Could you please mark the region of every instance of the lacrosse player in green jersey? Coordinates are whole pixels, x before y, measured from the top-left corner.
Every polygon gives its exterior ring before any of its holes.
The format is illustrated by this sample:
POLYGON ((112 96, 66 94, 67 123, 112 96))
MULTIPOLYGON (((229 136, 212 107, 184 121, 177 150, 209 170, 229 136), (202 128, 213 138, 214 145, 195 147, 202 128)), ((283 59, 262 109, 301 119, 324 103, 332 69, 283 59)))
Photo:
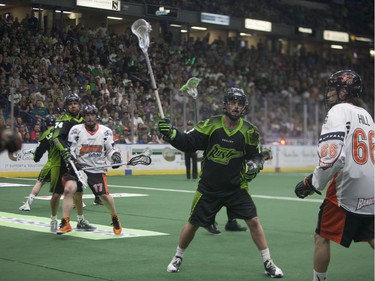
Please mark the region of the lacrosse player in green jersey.
POLYGON ((204 151, 201 167, 201 175, 193 201, 188 223, 184 226, 181 232, 176 252, 167 268, 167 272, 179 272, 185 251, 193 239, 199 227, 207 227, 214 224, 215 216, 224 205, 236 217, 245 221, 250 231, 252 238, 262 257, 266 275, 275 278, 283 278, 283 271, 276 266, 271 257, 263 228, 257 215, 256 207, 248 191, 248 182, 253 180, 263 165, 264 160, 261 153, 260 137, 256 127, 242 118, 248 111, 248 100, 242 89, 230 88, 226 93, 224 99, 224 115, 215 116, 199 123, 189 132, 183 133, 174 128, 169 120, 165 118, 158 120, 159 131, 172 146, 184 152, 191 152, 199 150, 204 151))
POLYGON ((94 226, 90 225, 88 221, 84 219, 83 212, 83 208, 82 195, 83 191, 82 184, 77 182, 77 178, 71 165, 72 158, 70 153, 69 146, 67 139, 70 130, 74 125, 83 123, 84 120, 80 113, 81 107, 81 98, 75 93, 66 97, 64 101, 64 107, 66 112, 57 119, 52 139, 53 143, 59 152, 59 156, 54 163, 60 167, 57 184, 56 185, 51 200, 52 221, 57 221, 57 212, 61 195, 64 194, 63 207, 63 213, 60 226, 55 233, 61 234, 72 230, 69 223, 70 218, 64 212, 65 209, 70 209, 73 204, 76 208, 78 221, 77 225, 77 229, 89 231, 96 229, 94 226))
MULTIPOLYGON (((60 157, 58 151, 51 142, 54 126, 55 126, 56 118, 54 115, 46 115, 45 121, 47 128, 43 133, 39 139, 37 146, 33 152, 34 156, 33 159, 35 162, 39 162, 43 156, 46 151, 48 151, 48 159, 46 163, 41 170, 39 174, 36 182, 31 191, 31 192, 26 201, 23 205, 19 207, 19 210, 26 211, 31 211, 31 205, 34 199, 39 193, 44 183, 51 181, 51 174, 53 169, 59 169, 59 166, 53 165, 51 163, 56 157, 60 157)), ((51 226, 51 231, 57 228, 51 226)), ((51 182, 51 186, 54 186, 55 183, 51 182)))

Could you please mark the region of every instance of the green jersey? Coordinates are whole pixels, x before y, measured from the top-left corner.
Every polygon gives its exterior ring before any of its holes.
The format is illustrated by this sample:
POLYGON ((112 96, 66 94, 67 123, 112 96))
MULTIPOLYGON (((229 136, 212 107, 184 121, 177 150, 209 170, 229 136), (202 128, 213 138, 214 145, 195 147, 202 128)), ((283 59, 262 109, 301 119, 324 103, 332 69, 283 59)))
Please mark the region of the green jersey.
POLYGON ((48 151, 48 162, 54 162, 54 160, 59 159, 59 152, 51 142, 54 128, 52 127, 43 132, 43 133, 39 139, 38 142, 34 155, 34 161, 38 163, 46 151, 48 151))
MULTIPOLYGON (((61 115, 56 121, 55 127, 53 132, 52 139, 54 145, 61 155, 62 155, 65 150, 70 148, 67 140, 70 129, 75 125, 83 123, 84 120, 82 116, 80 116, 77 118, 74 117, 69 114, 65 113, 66 114, 61 115)), ((58 162, 61 163, 62 159, 63 158, 59 157, 58 162)))
POLYGON ((258 129, 252 124, 240 118, 238 126, 233 130, 229 130, 225 127, 224 116, 216 116, 198 123, 193 130, 186 133, 177 132, 176 137, 170 141, 171 145, 180 150, 186 152, 192 152, 198 150, 204 151, 202 163, 202 172, 197 191, 218 197, 229 195, 233 192, 241 188, 247 188, 248 184, 244 176, 246 169, 246 164, 247 160, 262 156, 260 155, 261 147, 258 129))

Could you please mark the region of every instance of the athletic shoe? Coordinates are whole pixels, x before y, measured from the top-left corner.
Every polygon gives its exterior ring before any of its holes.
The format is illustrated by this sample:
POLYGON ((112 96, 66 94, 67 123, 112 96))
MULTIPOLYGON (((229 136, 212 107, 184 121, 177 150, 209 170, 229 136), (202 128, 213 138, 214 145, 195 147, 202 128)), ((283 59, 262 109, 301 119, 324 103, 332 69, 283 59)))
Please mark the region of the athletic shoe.
POLYGON ((238 220, 231 220, 230 222, 229 220, 225 226, 225 230, 228 231, 247 231, 247 227, 243 227, 236 221, 238 220))
POLYGON ((122 231, 122 226, 117 216, 113 216, 112 218, 113 232, 116 235, 120 235, 122 231))
POLYGON ((210 233, 214 235, 220 235, 221 233, 221 231, 217 229, 216 224, 213 224, 207 227, 204 228, 210 233))
POLYGON ((20 208, 19 206, 19 210, 24 211, 30 211, 31 209, 31 207, 29 203, 28 204, 28 200, 25 202, 24 203, 20 208))
POLYGON ((72 231, 72 228, 70 224, 70 218, 68 217, 64 218, 62 218, 59 229, 58 229, 56 233, 58 234, 62 234, 67 233, 72 231))
POLYGON ((99 197, 95 197, 95 199, 93 203, 95 205, 103 205, 102 201, 101 200, 99 197))
POLYGON ((58 221, 56 220, 51 220, 50 225, 50 231, 54 233, 56 233, 58 228, 58 221))
POLYGON ((283 273, 282 270, 275 265, 272 260, 268 260, 264 262, 265 271, 266 272, 264 273, 273 278, 281 278, 283 277, 283 273))
POLYGON ((77 224, 77 229, 79 230, 92 231, 96 229, 96 227, 95 227, 91 225, 90 225, 88 221, 84 219, 81 219, 77 224))
POLYGON ((178 256, 174 256, 169 264, 167 268, 167 272, 178 272, 180 271, 180 267, 183 259, 182 258, 178 256))

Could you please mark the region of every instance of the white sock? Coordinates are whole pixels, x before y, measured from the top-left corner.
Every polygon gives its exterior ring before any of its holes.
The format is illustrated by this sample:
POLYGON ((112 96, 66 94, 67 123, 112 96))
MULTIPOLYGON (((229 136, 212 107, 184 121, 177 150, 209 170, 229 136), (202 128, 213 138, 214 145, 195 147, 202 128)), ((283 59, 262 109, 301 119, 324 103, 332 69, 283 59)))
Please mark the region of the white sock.
POLYGON ((177 245, 176 254, 175 255, 180 257, 183 258, 184 253, 185 249, 182 249, 178 246, 177 245))
POLYGON ((267 248, 265 249, 260 251, 263 261, 264 262, 268 260, 272 260, 271 259, 269 248, 267 248))
POLYGON ((35 195, 31 194, 30 194, 28 198, 28 204, 31 205, 35 197, 35 195))
POLYGON ((313 274, 313 281, 326 281, 327 279, 327 273, 325 272, 322 273, 318 272, 317 273, 314 269, 313 274))
POLYGON ((77 220, 79 221, 84 220, 84 215, 77 215, 77 220))
POLYGON ((51 220, 53 221, 57 221, 57 216, 55 215, 56 216, 51 216, 51 220))

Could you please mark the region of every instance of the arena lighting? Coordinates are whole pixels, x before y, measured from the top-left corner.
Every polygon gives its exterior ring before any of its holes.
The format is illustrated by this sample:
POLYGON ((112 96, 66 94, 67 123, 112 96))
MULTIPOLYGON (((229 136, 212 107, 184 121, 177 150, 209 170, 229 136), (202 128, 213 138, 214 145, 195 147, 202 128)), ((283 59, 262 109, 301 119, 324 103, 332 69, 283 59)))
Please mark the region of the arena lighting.
POLYGON ((328 30, 324 30, 323 33, 323 39, 328 41, 345 42, 349 42, 349 34, 345 32, 332 31, 328 30))
POLYGON ((313 30, 311 28, 299 27, 298 26, 298 31, 302 33, 306 33, 311 34, 313 33, 313 30))
POLYGON ((272 23, 268 21, 256 20, 248 18, 246 18, 245 21, 245 28, 248 29, 258 30, 260 31, 271 32, 272 30, 272 23))
POLYGON ((196 26, 192 26, 191 29, 198 30, 202 30, 203 31, 208 29, 204 27, 202 27, 196 26))
POLYGON ((333 49, 343 49, 343 46, 341 45, 331 45, 330 47, 333 49))
POLYGON ((123 20, 123 18, 119 17, 107 16, 107 19, 118 20, 123 20))
MULTIPOLYGON (((62 11, 62 13, 66 14, 70 14, 73 12, 66 11, 62 11)), ((61 13, 61 10, 55 10, 55 12, 60 13, 61 13)))

